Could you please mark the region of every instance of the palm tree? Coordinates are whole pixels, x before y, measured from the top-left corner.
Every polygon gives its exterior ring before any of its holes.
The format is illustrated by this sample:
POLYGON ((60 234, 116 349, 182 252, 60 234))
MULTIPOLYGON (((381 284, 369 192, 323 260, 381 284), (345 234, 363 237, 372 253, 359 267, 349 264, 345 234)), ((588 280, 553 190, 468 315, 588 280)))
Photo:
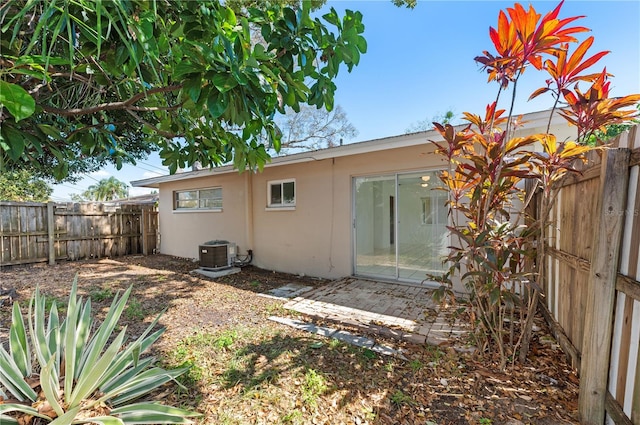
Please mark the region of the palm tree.
POLYGON ((87 190, 82 195, 83 198, 95 201, 109 201, 115 199, 126 197, 128 196, 128 185, 112 176, 107 179, 101 179, 97 184, 89 186, 87 190))

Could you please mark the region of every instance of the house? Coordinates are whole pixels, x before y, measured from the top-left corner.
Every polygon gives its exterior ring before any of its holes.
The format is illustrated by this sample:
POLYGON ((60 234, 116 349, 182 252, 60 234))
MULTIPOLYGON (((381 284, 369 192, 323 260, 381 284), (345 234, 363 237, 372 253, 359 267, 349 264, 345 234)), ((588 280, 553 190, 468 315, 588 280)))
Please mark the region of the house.
MULTIPOLYGON (((438 172, 447 166, 428 140, 442 140, 437 132, 428 131, 373 140, 274 158, 260 173, 239 172, 230 166, 187 172, 135 181, 132 186, 159 188, 161 253, 198 259, 200 244, 214 239, 236 242, 240 254, 252 249, 254 265, 265 269, 328 278, 353 275, 411 283, 421 283, 427 274, 442 270, 442 259, 449 245, 447 231, 446 192, 431 189, 438 184, 438 172)), ((518 135, 545 132, 550 112, 544 111, 524 115, 526 123, 518 135)), ((551 129, 560 139, 575 138, 575 129, 559 116, 554 116, 551 129)))

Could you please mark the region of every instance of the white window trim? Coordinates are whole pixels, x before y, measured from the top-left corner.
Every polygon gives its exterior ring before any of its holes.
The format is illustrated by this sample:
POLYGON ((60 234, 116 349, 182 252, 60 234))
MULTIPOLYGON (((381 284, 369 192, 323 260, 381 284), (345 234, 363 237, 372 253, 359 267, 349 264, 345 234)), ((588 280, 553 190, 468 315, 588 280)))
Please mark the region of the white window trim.
POLYGON ((223 212, 223 208, 211 208, 207 209, 201 208, 192 208, 190 209, 186 208, 182 208, 180 209, 175 209, 171 212, 174 214, 181 214, 202 213, 218 213, 223 212))
POLYGON ((200 197, 199 192, 209 190, 216 189, 220 189, 221 195, 221 202, 223 202, 223 196, 222 187, 218 186, 214 187, 210 187, 189 189, 178 190, 174 190, 172 196, 173 207, 172 212, 180 214, 185 213, 218 212, 222 212, 224 207, 219 207, 203 208, 199 207, 191 208, 177 208, 177 201, 176 197, 178 193, 183 192, 187 192, 198 191, 198 197, 197 200, 199 205, 200 197))
MULTIPOLYGON (((273 180, 267 181, 267 206, 264 210, 273 211, 290 211, 295 210, 297 201, 297 187, 296 178, 290 179, 273 180), (294 183, 294 192, 293 203, 281 204, 271 204, 271 191, 272 185, 276 185, 278 184, 282 187, 284 183, 294 183)), ((282 196, 284 191, 285 190, 281 190, 282 196)))

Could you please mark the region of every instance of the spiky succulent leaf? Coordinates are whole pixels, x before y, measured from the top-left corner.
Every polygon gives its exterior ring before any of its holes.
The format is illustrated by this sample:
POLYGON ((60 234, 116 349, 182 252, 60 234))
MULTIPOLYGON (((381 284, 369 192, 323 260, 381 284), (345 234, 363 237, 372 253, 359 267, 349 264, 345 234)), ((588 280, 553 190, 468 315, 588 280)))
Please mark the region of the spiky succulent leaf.
POLYGON ((40 375, 40 384, 47 400, 58 416, 64 415, 64 411, 58 400, 59 384, 55 377, 56 375, 53 370, 55 367, 56 356, 52 356, 48 363, 42 368, 40 375))
POLYGON ((10 353, 0 345, 0 395, 6 398, 5 390, 12 398, 22 402, 47 402, 59 417, 52 420, 32 407, 17 403, 0 404, 0 422, 5 423, 16 423, 19 414, 39 417, 56 425, 75 423, 97 423, 106 425, 137 424, 192 423, 185 418, 199 415, 193 412, 152 403, 127 404, 132 400, 142 397, 185 372, 187 368, 168 371, 152 366, 156 359, 139 357, 163 334, 163 329, 153 331, 159 320, 160 314, 135 341, 124 347, 126 328, 114 337, 114 330, 123 311, 132 288, 127 289, 122 297, 115 297, 105 320, 98 328, 95 334, 91 335, 92 323, 90 299, 83 304, 82 299, 77 296, 77 280, 74 280, 64 320, 60 322, 56 305, 52 303, 48 318, 46 314, 46 298, 37 287, 29 304, 28 327, 21 318, 19 304, 14 306, 12 326, 10 330, 10 353), (31 386, 31 361, 38 362, 40 383, 45 400, 40 399, 31 386), (106 402, 120 409, 108 416, 94 417, 90 414, 95 407, 106 402), (65 374, 63 392, 60 387, 61 374, 65 374), (60 398, 65 394, 64 404, 60 398))
POLYGON ((11 355, 16 364, 24 376, 28 376, 31 375, 31 362, 30 347, 28 343, 27 333, 19 305, 16 301, 13 306, 12 315, 12 325, 10 331, 10 349, 11 355))
POLYGON ((171 370, 166 370, 159 368, 151 368, 141 373, 133 379, 120 387, 111 391, 119 395, 111 400, 114 406, 120 406, 130 401, 135 400, 143 395, 148 393, 181 375, 186 372, 189 368, 182 368, 171 370))
POLYGON ((157 403, 143 402, 139 403, 136 403, 112 409, 111 413, 120 415, 124 414, 144 412, 157 413, 162 413, 174 415, 178 415, 188 417, 198 417, 202 414, 187 410, 157 403))
POLYGON ((76 332, 78 317, 80 312, 79 309, 77 295, 77 274, 73 282, 71 292, 69 298, 65 323, 64 341, 65 369, 64 385, 65 395, 65 402, 70 405, 72 404, 70 399, 72 391, 75 374, 77 351, 77 340, 76 332))
POLYGON ((111 336, 124 309, 127 301, 132 289, 130 286, 119 300, 116 294, 107 315, 99 327, 96 333, 90 340, 82 357, 80 368, 77 373, 78 378, 85 370, 89 371, 94 364, 111 336))
POLYGON ((7 423, 19 423, 12 417, 5 414, 15 412, 24 413, 30 416, 38 417, 44 419, 48 420, 52 419, 47 416, 40 414, 35 408, 21 404, 15 403, 5 403, 0 405, 0 423, 4 424, 7 423))
POLYGON ((103 355, 98 360, 91 364, 86 364, 87 369, 81 374, 79 379, 72 392, 70 399, 70 405, 73 406, 79 405, 85 399, 92 395, 99 387, 102 381, 103 377, 109 366, 116 356, 121 347, 125 337, 126 329, 123 329, 107 349, 103 355))
POLYGON ((156 318, 138 338, 137 340, 130 344, 128 346, 124 351, 118 354, 118 359, 113 364, 110 369, 105 375, 103 388, 108 388, 113 386, 111 383, 115 377, 119 375, 133 364, 135 368, 138 362, 140 354, 145 352, 164 332, 164 328, 160 329, 149 335, 149 334, 158 322, 162 314, 161 312, 156 318))
POLYGON ((26 382, 23 375, 13 359, 6 351, 2 345, 0 345, 0 383, 19 401, 24 401, 28 400, 33 401, 37 400, 37 395, 33 389, 26 382))
POLYGON ((125 422, 121 419, 116 417, 110 416, 101 416, 99 417, 94 417, 90 418, 85 421, 74 421, 74 423, 89 423, 93 424, 95 423, 103 425, 125 425, 125 422))

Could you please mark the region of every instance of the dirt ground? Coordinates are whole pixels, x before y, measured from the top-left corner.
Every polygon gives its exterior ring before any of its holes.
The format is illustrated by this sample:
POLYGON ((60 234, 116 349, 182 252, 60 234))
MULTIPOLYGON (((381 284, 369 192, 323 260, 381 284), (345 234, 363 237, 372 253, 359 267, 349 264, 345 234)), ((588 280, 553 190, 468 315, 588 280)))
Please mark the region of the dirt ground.
POLYGON ((198 266, 193 261, 162 255, 154 255, 60 263, 54 266, 40 265, 7 267, 0 269, 0 289, 16 291, 11 296, 0 297, 0 343, 7 342, 12 298, 26 306, 35 286, 64 306, 74 277, 78 276, 79 294, 90 297, 98 319, 107 310, 114 294, 133 285, 133 292, 121 321, 127 327, 130 338, 137 336, 161 311, 166 310, 159 323, 167 330, 152 350, 164 367, 191 366, 191 371, 180 379, 182 386, 168 386, 158 397, 172 404, 195 409, 203 413, 202 423, 231 424, 438 424, 577 424, 578 378, 540 320, 536 323, 542 328, 533 342, 530 363, 501 373, 490 360, 474 355, 460 354, 446 347, 417 346, 395 341, 387 343, 403 350, 408 360, 397 359, 292 329, 268 320, 271 315, 296 317, 281 307, 284 302, 258 295, 289 283, 302 283, 309 286, 324 285, 326 281, 246 267, 241 273, 213 280, 191 272, 198 266))

